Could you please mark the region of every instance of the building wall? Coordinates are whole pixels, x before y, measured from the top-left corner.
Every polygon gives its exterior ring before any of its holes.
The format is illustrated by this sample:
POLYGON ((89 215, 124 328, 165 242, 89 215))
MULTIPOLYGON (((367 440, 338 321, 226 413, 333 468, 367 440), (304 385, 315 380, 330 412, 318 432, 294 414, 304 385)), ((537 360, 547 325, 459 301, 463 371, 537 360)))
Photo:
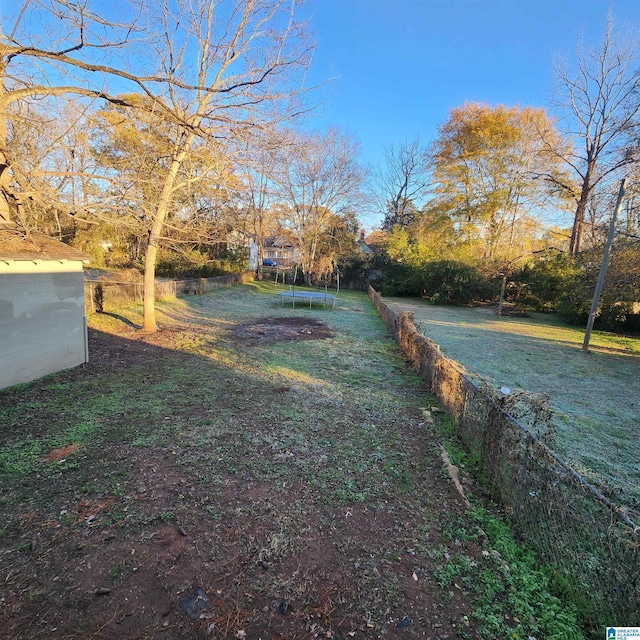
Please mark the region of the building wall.
POLYGON ((248 245, 249 249, 249 262, 248 269, 251 271, 255 271, 258 266, 258 246, 255 241, 251 240, 248 245))
POLYGON ((292 248, 284 247, 263 247, 263 259, 272 259, 280 265, 283 266, 290 266, 296 262, 299 258, 298 252, 292 248))
POLYGON ((0 261, 0 388, 32 380, 48 374, 82 364, 88 360, 86 345, 86 324, 84 304, 84 285, 81 261, 16 261, 0 261))

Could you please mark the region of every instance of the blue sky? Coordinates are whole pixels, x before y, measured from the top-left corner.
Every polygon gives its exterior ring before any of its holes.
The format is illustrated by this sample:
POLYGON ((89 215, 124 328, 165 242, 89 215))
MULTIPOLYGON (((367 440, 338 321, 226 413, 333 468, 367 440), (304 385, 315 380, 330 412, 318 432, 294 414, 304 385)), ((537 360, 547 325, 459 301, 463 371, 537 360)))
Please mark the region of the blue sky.
MULTIPOLYGON (((324 101, 310 125, 319 128, 335 125, 352 133, 362 146, 362 160, 373 165, 381 161, 384 145, 419 135, 425 143, 435 138, 438 124, 447 118, 449 109, 470 101, 511 105, 551 107, 554 83, 553 62, 563 57, 571 64, 575 59, 576 45, 580 39, 586 48, 596 45, 603 37, 608 10, 612 9, 615 26, 637 32, 640 27, 640 0, 618 0, 613 3, 597 0, 311 0, 305 6, 318 43, 310 78, 312 82, 334 78, 323 91, 324 101)), ((368 226, 376 222, 369 217, 368 226)))

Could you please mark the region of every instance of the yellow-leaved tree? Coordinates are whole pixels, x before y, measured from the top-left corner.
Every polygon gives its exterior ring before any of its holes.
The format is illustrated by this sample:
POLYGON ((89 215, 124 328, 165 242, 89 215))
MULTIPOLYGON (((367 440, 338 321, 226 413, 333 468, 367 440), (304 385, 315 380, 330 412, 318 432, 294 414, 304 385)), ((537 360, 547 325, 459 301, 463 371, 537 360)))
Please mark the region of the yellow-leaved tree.
POLYGON ((433 149, 433 172, 439 206, 448 212, 456 222, 460 240, 480 243, 483 247, 483 257, 491 259, 521 252, 523 242, 533 231, 532 219, 541 216, 549 205, 562 206, 565 196, 564 190, 551 188, 553 184, 569 182, 567 178, 553 182, 539 178, 562 173, 559 154, 550 150, 562 147, 565 143, 542 108, 496 106, 474 103, 468 103, 451 110, 449 117, 439 128, 439 134, 433 149))

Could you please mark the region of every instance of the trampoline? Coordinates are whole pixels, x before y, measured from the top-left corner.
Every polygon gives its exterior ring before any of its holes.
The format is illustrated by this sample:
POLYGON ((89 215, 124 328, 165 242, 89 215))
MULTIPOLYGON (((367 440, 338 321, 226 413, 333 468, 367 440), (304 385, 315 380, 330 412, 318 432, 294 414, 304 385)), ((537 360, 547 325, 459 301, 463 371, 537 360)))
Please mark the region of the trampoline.
POLYGON ((323 302, 325 309, 328 302, 335 306, 336 295, 327 292, 317 291, 308 291, 296 289, 290 289, 292 290, 278 292, 277 295, 281 303, 284 304, 285 299, 290 299, 294 308, 296 300, 309 300, 309 309, 314 301, 323 302))

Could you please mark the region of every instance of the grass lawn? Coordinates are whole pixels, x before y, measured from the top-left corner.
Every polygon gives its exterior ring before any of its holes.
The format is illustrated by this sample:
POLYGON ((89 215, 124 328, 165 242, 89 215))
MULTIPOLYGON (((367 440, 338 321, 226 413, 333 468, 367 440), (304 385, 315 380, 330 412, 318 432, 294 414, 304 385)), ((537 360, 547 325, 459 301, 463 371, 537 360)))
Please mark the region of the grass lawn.
POLYGON ((0 392, 0 634, 4 638, 268 639, 348 638, 581 639, 574 616, 548 593, 546 576, 537 570, 535 558, 515 544, 502 521, 479 506, 478 489, 463 477, 474 508, 469 511, 443 468, 438 446, 448 422, 437 412, 435 424, 426 423, 421 407, 434 405, 406 365, 365 295, 341 291, 336 309, 278 307, 269 283, 253 283, 158 305, 160 332, 141 335, 139 308, 90 317, 90 364, 0 392))
POLYGON ((494 308, 436 306, 417 299, 385 298, 394 308, 412 311, 423 334, 437 342, 446 356, 462 364, 472 378, 483 380, 494 388, 520 389, 548 395, 553 412, 553 429, 549 444, 587 478, 607 488, 614 498, 637 510, 640 505, 640 443, 638 421, 640 405, 640 340, 601 332, 593 332, 589 354, 581 350, 585 330, 560 324, 553 316, 533 313, 531 318, 496 317, 494 308))

